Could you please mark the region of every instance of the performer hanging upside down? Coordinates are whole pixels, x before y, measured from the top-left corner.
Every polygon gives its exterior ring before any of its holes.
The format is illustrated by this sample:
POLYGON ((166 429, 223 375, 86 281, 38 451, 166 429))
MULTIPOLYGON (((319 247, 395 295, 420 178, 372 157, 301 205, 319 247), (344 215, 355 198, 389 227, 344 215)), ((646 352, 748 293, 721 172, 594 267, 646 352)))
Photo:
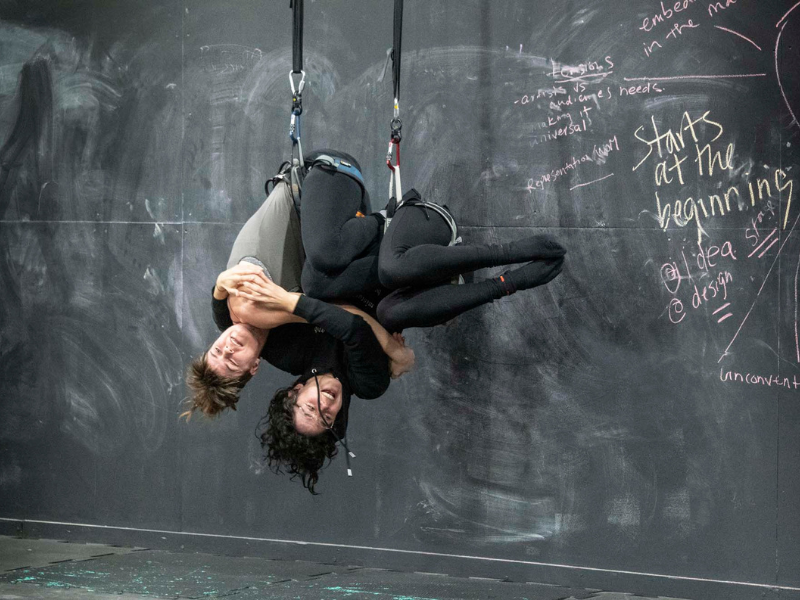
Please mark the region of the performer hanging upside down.
POLYGON ((324 356, 335 350, 347 379, 347 388, 363 399, 378 397, 385 391, 391 373, 395 378, 413 366, 413 352, 387 333, 376 321, 351 305, 343 309, 307 297, 287 310, 251 300, 238 292, 244 282, 268 284, 271 280, 287 291, 298 292, 304 256, 300 232, 300 223, 287 183, 280 182, 259 209, 242 228, 231 250, 227 270, 219 274, 213 293, 212 308, 215 321, 222 333, 205 354, 193 360, 186 381, 193 393, 187 404, 186 417, 196 410, 212 417, 226 408, 235 408, 241 389, 257 371, 261 357, 281 369, 297 374, 303 371, 303 356, 318 353, 324 356))
MULTIPOLYGON (((424 203, 415 191, 408 192, 383 238, 383 216, 377 213, 365 217, 355 216, 363 209, 365 192, 357 180, 331 165, 341 160, 361 171, 353 157, 325 150, 305 160, 311 167, 304 183, 301 208, 306 262, 301 276, 305 293, 328 300, 351 298, 367 311, 376 312, 379 320, 401 342, 400 332, 407 327, 426 327, 443 323, 463 312, 512 293, 545 284, 561 273, 565 250, 548 236, 534 236, 506 244, 472 245, 449 245, 456 237, 455 224, 446 209, 424 203), (526 265, 492 279, 464 285, 451 285, 450 280, 462 273, 481 268, 529 261, 526 265)), ((308 353, 301 359, 289 357, 284 364, 272 363, 301 377, 291 386, 277 391, 262 422, 261 438, 272 467, 301 475, 303 482, 312 492, 325 459, 336 455, 335 440, 345 436, 349 406, 348 386, 342 385, 340 401, 336 370, 308 353), (323 453, 312 439, 328 440, 323 453)), ((239 295, 272 310, 296 313, 305 301, 268 281, 244 281, 239 287, 239 295)), ((279 329, 289 332, 292 324, 279 329)))

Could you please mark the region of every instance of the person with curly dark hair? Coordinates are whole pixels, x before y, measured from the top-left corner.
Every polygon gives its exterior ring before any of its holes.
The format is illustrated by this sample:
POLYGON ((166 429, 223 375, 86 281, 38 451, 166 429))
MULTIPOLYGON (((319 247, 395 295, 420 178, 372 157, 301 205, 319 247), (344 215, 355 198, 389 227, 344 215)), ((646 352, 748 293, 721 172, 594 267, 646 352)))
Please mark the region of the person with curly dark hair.
MULTIPOLYGON (((342 204, 357 197, 346 189, 356 187, 345 175, 330 169, 315 171, 313 188, 306 179, 306 189, 319 190, 303 199, 304 223, 307 210, 310 222, 320 224, 303 235, 307 258, 302 277, 304 288, 324 297, 337 295, 346 287, 351 293, 368 290, 364 283, 381 288, 375 308, 379 320, 400 344, 405 342, 400 332, 409 327, 431 327, 445 322, 466 311, 511 294, 546 284, 560 274, 566 250, 549 236, 537 235, 503 244, 461 245, 455 222, 446 208, 423 201, 414 189, 409 192, 395 211, 385 236, 380 229, 375 235, 382 242, 358 259, 360 278, 324 277, 325 270, 334 271, 345 263, 341 256, 341 232, 349 225, 359 225, 362 221, 351 216, 353 208, 342 210, 342 204), (487 267, 523 262, 528 263, 496 277, 468 284, 452 285, 452 280, 464 272, 487 267), (328 223, 334 235, 318 235, 323 223, 328 223), (371 277, 380 279, 377 286, 371 277)), ((348 378, 335 370, 337 363, 333 347, 327 356, 309 340, 299 346, 298 351, 269 360, 273 364, 300 377, 291 388, 278 391, 271 401, 261 440, 271 467, 278 473, 283 466, 289 473, 301 476, 305 487, 313 492, 307 482, 317 483, 325 457, 334 458, 336 441, 345 440, 351 396, 346 387, 348 378)), ((296 301, 280 287, 260 282, 243 282, 240 294, 277 310, 295 311, 296 301)), ((295 325, 287 325, 274 331, 290 332, 295 325)), ((361 247, 370 247, 369 243, 361 241, 361 247)))
MULTIPOLYGON (((325 458, 334 457, 336 440, 344 444, 351 395, 366 399, 379 397, 388 385, 387 361, 376 336, 405 348, 401 332, 406 327, 426 327, 442 323, 467 310, 519 291, 545 284, 560 274, 565 250, 548 236, 533 236, 505 244, 459 245, 455 223, 446 208, 423 202, 413 190, 405 197, 384 237, 384 217, 377 214, 362 216, 365 196, 363 181, 338 168, 343 164, 361 172, 354 158, 326 151, 307 161, 311 169, 306 177, 301 212, 303 220, 303 242, 307 257, 301 277, 305 291, 329 300, 359 297, 395 333, 391 335, 368 314, 349 315, 342 309, 287 290, 264 277, 241 276, 228 293, 246 301, 256 310, 303 318, 308 324, 291 323, 272 329, 260 354, 276 367, 300 377, 292 387, 277 391, 271 402, 261 437, 270 466, 279 473, 283 467, 291 474, 301 476, 304 486, 312 492, 325 458), (450 280, 464 271, 528 261, 527 265, 486 281, 464 285, 450 285, 450 280)), ((221 329, 230 322, 229 310, 217 298, 214 317, 221 329)), ((253 325, 252 316, 241 319, 253 325)))
MULTIPOLYGON (((299 476, 304 487, 314 494, 320 471, 326 462, 337 455, 337 439, 332 435, 321 435, 311 436, 300 433, 302 429, 295 425, 295 412, 300 408, 304 415, 304 423, 311 424, 315 422, 314 415, 316 399, 312 397, 315 388, 308 387, 302 376, 293 385, 278 390, 269 405, 267 413, 259 424, 259 436, 270 468, 276 473, 280 473, 284 470, 291 476, 299 476)), ((327 418, 332 420, 331 410, 336 407, 326 402, 324 410, 329 412, 327 418)), ((333 382, 323 379, 322 386, 332 387, 333 382)), ((322 392, 328 401, 332 389, 322 392)))

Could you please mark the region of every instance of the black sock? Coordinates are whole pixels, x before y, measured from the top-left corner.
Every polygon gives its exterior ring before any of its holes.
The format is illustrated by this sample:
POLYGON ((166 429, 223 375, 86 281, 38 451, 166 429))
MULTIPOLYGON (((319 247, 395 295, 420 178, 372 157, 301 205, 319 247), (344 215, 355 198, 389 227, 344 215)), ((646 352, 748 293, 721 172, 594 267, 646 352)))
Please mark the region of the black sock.
POLYGON ((496 287, 496 291, 493 297, 498 298, 516 293, 517 289, 509 275, 508 271, 496 278, 489 280, 494 283, 496 287))
POLYGON ((547 260, 539 260, 531 262, 523 266, 505 273, 495 280, 507 296, 517 291, 529 289, 547 283, 557 276, 561 271, 564 259, 561 257, 547 260))

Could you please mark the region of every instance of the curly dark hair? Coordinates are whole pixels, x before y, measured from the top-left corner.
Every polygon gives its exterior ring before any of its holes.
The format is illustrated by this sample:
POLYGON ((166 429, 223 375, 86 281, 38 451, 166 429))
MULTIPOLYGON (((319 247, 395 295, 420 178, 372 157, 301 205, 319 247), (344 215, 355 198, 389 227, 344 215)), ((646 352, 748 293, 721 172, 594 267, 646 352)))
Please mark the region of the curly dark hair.
POLYGON ((236 409, 240 391, 253 376, 249 371, 237 378, 229 378, 220 376, 209 367, 207 359, 207 352, 194 359, 187 370, 186 383, 191 392, 192 396, 184 401, 185 410, 180 416, 189 420, 194 411, 198 410, 207 417, 215 417, 227 408, 236 409))
POLYGON ((315 486, 319 478, 319 471, 324 465, 326 459, 332 459, 338 452, 334 437, 328 430, 313 438, 296 432, 293 419, 293 409, 297 396, 294 386, 302 382, 302 378, 289 387, 278 389, 270 402, 267 413, 260 421, 257 427, 257 433, 270 468, 277 474, 285 471, 293 477, 299 476, 304 487, 316 496, 315 486))

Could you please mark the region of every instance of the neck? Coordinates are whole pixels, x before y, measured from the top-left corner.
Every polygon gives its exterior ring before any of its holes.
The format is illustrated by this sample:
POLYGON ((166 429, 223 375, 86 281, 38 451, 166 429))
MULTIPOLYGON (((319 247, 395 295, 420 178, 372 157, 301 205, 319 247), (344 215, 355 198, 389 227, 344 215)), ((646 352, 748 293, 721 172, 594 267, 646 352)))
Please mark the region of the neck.
POLYGON ((264 329, 260 329, 255 327, 251 327, 251 331, 254 337, 257 341, 259 345, 259 353, 264 346, 268 335, 269 331, 264 329))

